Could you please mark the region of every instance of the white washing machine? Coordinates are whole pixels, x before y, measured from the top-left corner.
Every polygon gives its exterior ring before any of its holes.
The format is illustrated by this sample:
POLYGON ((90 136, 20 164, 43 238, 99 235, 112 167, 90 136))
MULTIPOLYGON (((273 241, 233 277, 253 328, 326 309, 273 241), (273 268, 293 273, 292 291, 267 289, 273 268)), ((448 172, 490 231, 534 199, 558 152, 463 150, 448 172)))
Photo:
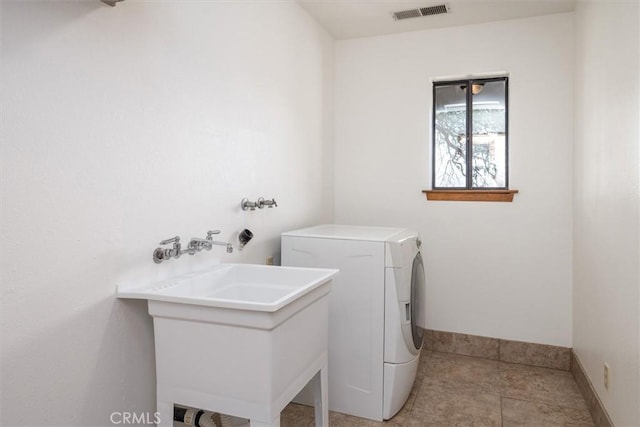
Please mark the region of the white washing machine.
MULTIPOLYGON (((422 343, 422 330, 417 326, 423 324, 420 302, 424 295, 425 278, 420 249, 421 243, 417 232, 400 228, 365 227, 337 225, 322 225, 288 232, 282 234, 282 265, 295 266, 337 268, 341 271, 334 278, 329 300, 329 408, 334 411, 379 421, 393 417, 402 407, 409 395, 416 375, 422 343)), ((297 400, 303 403, 311 403, 304 390, 297 400)))

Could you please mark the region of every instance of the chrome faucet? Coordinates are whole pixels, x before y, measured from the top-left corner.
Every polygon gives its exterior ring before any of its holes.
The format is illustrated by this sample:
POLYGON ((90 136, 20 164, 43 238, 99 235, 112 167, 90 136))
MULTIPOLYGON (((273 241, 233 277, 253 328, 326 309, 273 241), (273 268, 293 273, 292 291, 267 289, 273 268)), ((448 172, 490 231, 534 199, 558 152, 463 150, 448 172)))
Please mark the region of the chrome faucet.
POLYGON ((204 249, 208 251, 212 249, 213 245, 225 246, 227 253, 233 253, 233 247, 231 243, 226 242, 214 241, 213 239, 213 235, 220 234, 220 230, 211 230, 213 231, 208 231, 206 239, 198 238, 192 238, 189 244, 189 248, 195 253, 200 251, 204 249))
POLYGON ((172 238, 161 241, 158 245, 165 245, 173 243, 172 248, 166 248, 158 247, 153 252, 153 259, 155 263, 160 263, 165 260, 172 258, 178 258, 183 254, 193 255, 203 249, 210 250, 215 245, 225 246, 227 253, 233 253, 233 247, 231 243, 225 242, 214 241, 212 236, 216 234, 220 234, 220 230, 208 231, 206 239, 198 238, 192 238, 186 249, 182 249, 180 242, 180 237, 176 236, 172 238))
POLYGON ((154 250, 153 255, 153 259, 155 263, 160 263, 166 259, 175 258, 179 258, 182 253, 180 241, 180 236, 175 236, 175 237, 164 240, 159 243, 160 246, 165 245, 173 243, 172 248, 163 248, 159 247, 154 250))
POLYGON ((243 211, 249 210, 253 210, 252 211, 256 209, 256 207, 259 207, 257 202, 250 201, 246 198, 245 198, 241 200, 241 207, 243 211))
POLYGON ((188 247, 191 252, 188 253, 194 254, 195 252, 199 252, 203 249, 208 251, 212 249, 213 245, 225 246, 227 253, 233 253, 233 247, 231 243, 226 242, 214 241, 212 235, 220 234, 221 230, 211 230, 213 231, 208 231, 206 239, 198 238, 192 238, 190 242, 188 247))
POLYGON ((207 232, 207 236, 206 240, 209 244, 207 250, 211 249, 212 245, 217 245, 226 246, 226 252, 228 253, 232 253, 233 251, 233 247, 231 243, 226 242, 214 241, 212 236, 218 234, 220 234, 220 230, 213 230, 207 232))
POLYGON ((270 200, 266 200, 262 197, 260 197, 257 201, 258 209, 262 209, 266 206, 269 208, 277 207, 278 206, 275 199, 274 198, 270 200))

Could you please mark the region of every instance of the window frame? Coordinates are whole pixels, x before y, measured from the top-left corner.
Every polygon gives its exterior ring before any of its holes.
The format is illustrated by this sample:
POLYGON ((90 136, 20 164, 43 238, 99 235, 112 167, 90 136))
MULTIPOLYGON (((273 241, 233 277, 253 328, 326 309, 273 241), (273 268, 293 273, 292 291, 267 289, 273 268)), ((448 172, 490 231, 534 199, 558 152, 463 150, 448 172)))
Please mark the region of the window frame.
POLYGON ((503 190, 509 190, 509 76, 496 76, 498 77, 474 78, 436 81, 433 81, 432 92, 432 116, 431 131, 432 147, 431 152, 432 186, 432 190, 455 191, 478 191, 503 190), (466 187, 442 187, 436 186, 436 88, 440 86, 465 85, 468 89, 474 84, 482 84, 496 81, 504 81, 505 86, 505 186, 503 187, 473 187, 473 95, 471 90, 466 90, 466 154, 465 158, 466 164, 466 187))

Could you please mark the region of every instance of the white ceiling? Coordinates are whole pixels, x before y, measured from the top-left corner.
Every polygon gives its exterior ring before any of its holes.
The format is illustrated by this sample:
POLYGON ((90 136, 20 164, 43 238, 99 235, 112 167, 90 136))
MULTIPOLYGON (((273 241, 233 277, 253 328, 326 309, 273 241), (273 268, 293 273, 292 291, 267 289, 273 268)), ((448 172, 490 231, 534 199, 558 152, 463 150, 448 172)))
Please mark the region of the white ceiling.
POLYGON ((416 1, 394 0, 298 0, 300 5, 337 39, 344 39, 373 36, 451 26, 455 26, 567 12, 574 11, 575 0, 432 0, 416 1), (392 16, 393 12, 430 6, 448 4, 450 12, 446 14, 421 17, 395 21, 392 16))

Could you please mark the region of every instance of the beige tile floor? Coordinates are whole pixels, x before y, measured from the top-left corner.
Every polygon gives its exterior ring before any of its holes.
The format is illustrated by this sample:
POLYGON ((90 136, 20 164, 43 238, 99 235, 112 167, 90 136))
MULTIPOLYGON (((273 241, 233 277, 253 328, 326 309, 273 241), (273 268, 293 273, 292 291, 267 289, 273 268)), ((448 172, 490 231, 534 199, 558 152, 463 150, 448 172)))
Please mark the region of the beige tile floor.
MULTIPOLYGON (((444 353, 423 351, 416 380, 408 400, 394 419, 381 423, 333 412, 330 413, 330 426, 335 427, 361 427, 386 426, 392 427, 443 426, 500 426, 504 427, 519 426, 544 427, 561 426, 594 426, 586 405, 573 378, 569 372, 444 353)), ((313 408, 290 403, 283 411, 281 421, 282 427, 302 427, 313 426, 313 408)))

